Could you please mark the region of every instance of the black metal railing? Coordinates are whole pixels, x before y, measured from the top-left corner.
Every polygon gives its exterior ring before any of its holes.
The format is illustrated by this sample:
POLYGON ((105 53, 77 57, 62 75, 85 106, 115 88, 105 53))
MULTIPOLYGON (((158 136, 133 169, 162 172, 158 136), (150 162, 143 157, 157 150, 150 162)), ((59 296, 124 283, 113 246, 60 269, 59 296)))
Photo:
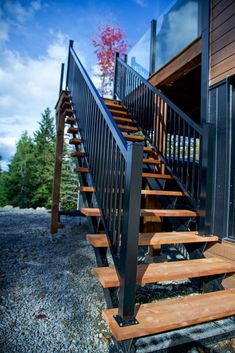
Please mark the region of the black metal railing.
POLYGON ((157 150, 171 171, 177 178, 183 188, 196 203, 199 204, 200 194, 200 177, 202 166, 202 162, 201 155, 203 139, 206 132, 158 90, 154 87, 135 71, 122 60, 117 55, 116 60, 114 90, 114 97, 120 99, 126 106, 136 120, 151 145, 155 146, 157 150))
POLYGON ((75 108, 77 120, 82 141, 86 154, 90 173, 95 187, 95 192, 98 205, 101 211, 101 216, 110 245, 110 247, 121 284, 119 296, 119 315, 125 320, 133 318, 134 314, 138 240, 140 212, 141 177, 142 169, 143 146, 139 144, 127 143, 118 128, 113 118, 78 58, 73 48, 73 44, 71 40, 69 50, 67 78, 67 88, 70 92, 75 108))

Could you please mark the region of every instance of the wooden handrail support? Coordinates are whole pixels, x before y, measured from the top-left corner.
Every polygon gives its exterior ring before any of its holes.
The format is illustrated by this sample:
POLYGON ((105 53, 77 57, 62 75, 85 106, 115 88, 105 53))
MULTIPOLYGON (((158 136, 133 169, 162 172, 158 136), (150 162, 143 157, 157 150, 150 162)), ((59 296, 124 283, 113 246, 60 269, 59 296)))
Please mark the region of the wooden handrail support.
POLYGON ((56 141, 55 158, 54 173, 53 182, 52 199, 51 222, 51 226, 50 228, 51 234, 57 233, 59 226, 60 228, 59 221, 59 213, 60 191, 61 178, 62 164, 63 151, 64 139, 64 134, 65 120, 62 109, 62 104, 63 100, 67 94, 67 91, 62 91, 58 101, 55 108, 56 110, 56 141))

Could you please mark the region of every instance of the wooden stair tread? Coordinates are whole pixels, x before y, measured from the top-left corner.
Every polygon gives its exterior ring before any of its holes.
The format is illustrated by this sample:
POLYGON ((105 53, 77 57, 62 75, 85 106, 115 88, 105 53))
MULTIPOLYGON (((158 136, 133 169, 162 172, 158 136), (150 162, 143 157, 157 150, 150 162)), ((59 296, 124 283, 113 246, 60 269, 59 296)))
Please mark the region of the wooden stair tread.
POLYGON ((65 123, 70 124, 75 124, 76 123, 76 119, 72 117, 68 117, 67 119, 66 117, 65 123))
POLYGON ((67 109, 65 108, 70 109, 72 108, 72 104, 69 100, 65 100, 62 104, 62 109, 67 109))
POLYGON ((110 102, 119 104, 121 102, 119 100, 112 98, 104 98, 104 102, 107 103, 105 102, 110 102))
POLYGON ((110 111, 113 116, 115 115, 116 116, 122 116, 127 117, 131 116, 129 112, 125 110, 121 110, 117 109, 109 108, 110 111))
POLYGON ((144 195, 148 195, 165 196, 185 196, 185 193, 180 191, 176 191, 160 190, 141 190, 141 194, 144 195))
POLYGON ((71 153, 71 157, 76 157, 80 158, 85 156, 85 152, 75 151, 71 153))
POLYGON ((89 172, 88 168, 84 167, 76 167, 78 168, 74 168, 74 172, 79 173, 88 173, 89 172))
POLYGON ((78 189, 78 191, 89 192, 94 192, 95 190, 95 188, 94 187, 84 186, 80 186, 78 189))
MULTIPOLYGON (((218 236, 208 236, 206 237, 200 236, 198 232, 159 232, 157 233, 140 233, 139 238, 138 245, 141 246, 170 244, 189 243, 212 242, 218 242, 218 236)), ((92 246, 97 247, 109 247, 107 236, 103 233, 104 234, 87 234, 87 239, 92 246)))
POLYGON ((146 178, 150 178, 165 179, 175 179, 175 177, 171 175, 167 174, 161 174, 153 173, 143 172, 142 175, 142 177, 146 178))
POLYGON ((123 125, 119 124, 118 127, 121 131, 137 132, 140 130, 138 128, 133 126, 123 125))
POLYGON ((75 134, 78 133, 79 129, 76 127, 70 127, 67 129, 67 133, 75 134))
POLYGON ((136 318, 140 324, 124 327, 120 327, 115 320, 114 317, 118 313, 118 309, 108 309, 103 311, 102 316, 107 323, 111 331, 117 340, 122 340, 151 335, 180 328, 186 327, 227 317, 231 316, 235 314, 235 302, 234 298, 235 294, 235 289, 229 289, 231 290, 226 290, 181 298, 166 300, 162 300, 154 303, 137 305, 136 308, 136 318))
POLYGON ((65 109, 64 114, 63 112, 64 116, 71 116, 76 112, 72 109, 65 109))
MULTIPOLYGON (((158 190, 141 190, 141 195, 147 195, 164 196, 177 196, 177 197, 181 196, 185 196, 185 193, 180 191, 176 191, 158 190)), ((83 187, 83 190, 80 191, 93 192, 95 191, 95 189, 94 187, 86 188, 88 187, 83 187)), ((79 155, 74 155, 77 153, 84 153, 82 152, 74 152, 70 155, 75 154, 72 156, 81 156, 79 155)))
POLYGON ((69 144, 79 145, 81 143, 81 139, 79 138, 72 138, 69 140, 69 144))
POLYGON ((106 105, 109 109, 118 110, 125 110, 125 111, 127 110, 125 106, 123 104, 117 103, 107 102, 105 103, 106 105))
MULTIPOLYGON (((141 285, 163 281, 171 281, 175 280, 210 276, 235 272, 235 265, 230 262, 227 262, 219 258, 201 258, 203 259, 187 260, 160 263, 142 264, 138 265, 137 272, 136 283, 141 285)), ((92 270, 104 288, 119 287, 120 283, 115 267, 97 267, 92 270)))
POLYGON ((125 118, 121 117, 113 116, 115 121, 117 122, 115 123, 126 123, 124 122, 129 123, 136 123, 135 120, 134 120, 130 118, 125 118))
POLYGON ((158 159, 144 158, 143 160, 143 164, 146 164, 157 165, 161 163, 163 163, 158 159))
POLYGON ((142 217, 147 216, 166 217, 194 217, 199 216, 199 213, 197 211, 193 211, 184 209, 141 209, 141 215, 142 217))
MULTIPOLYGON (((199 216, 199 213, 196 211, 185 210, 179 209, 181 210, 175 209, 141 209, 140 212, 140 216, 143 217, 151 216, 154 217, 194 217, 199 216)), ((95 216, 99 217, 101 215, 100 210, 99 208, 81 208, 81 212, 87 216, 95 216)))
POLYGON ((133 135, 123 134, 123 137, 128 141, 138 142, 142 142, 145 141, 145 137, 143 136, 139 136, 133 135))

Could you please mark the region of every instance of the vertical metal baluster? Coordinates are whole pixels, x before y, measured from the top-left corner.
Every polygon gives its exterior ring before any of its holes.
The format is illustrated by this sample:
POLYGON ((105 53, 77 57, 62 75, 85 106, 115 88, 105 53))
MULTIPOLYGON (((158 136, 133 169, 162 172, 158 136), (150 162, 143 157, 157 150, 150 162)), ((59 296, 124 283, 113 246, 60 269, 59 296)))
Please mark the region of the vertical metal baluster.
POLYGON ((178 130, 178 144, 177 159, 177 174, 180 179, 181 179, 180 170, 181 172, 180 165, 180 142, 181 144, 180 138, 181 128, 180 121, 180 117, 177 113, 178 130))
POLYGON ((176 167, 176 113, 174 110, 173 115, 173 142, 174 140, 173 145, 173 170, 175 173, 176 167))
POLYGON ((120 172, 121 174, 120 167, 120 160, 121 158, 119 148, 117 148, 116 161, 116 172, 114 184, 114 188, 113 207, 113 225, 112 229, 113 237, 113 245, 115 245, 116 251, 116 255, 117 253, 118 246, 117 241, 117 226, 116 221, 118 217, 117 216, 118 209, 117 202, 119 193, 121 192, 120 187, 120 172))
POLYGON ((114 187, 114 186, 117 170, 117 145, 115 141, 113 141, 113 152, 112 150, 113 156, 113 170, 112 168, 111 173, 110 192, 110 202, 109 207, 110 211, 109 228, 111 232, 112 236, 112 243, 113 241, 113 235, 112 231, 113 221, 113 197, 114 191, 113 193, 114 187))
POLYGON ((186 129, 185 125, 186 125, 185 121, 183 119, 183 133, 182 150, 182 171, 181 169, 182 181, 184 185, 185 183, 186 176, 185 159, 185 149, 186 145, 185 144, 185 135, 186 129))
POLYGON ((123 201, 124 189, 123 191, 124 185, 124 181, 125 175, 124 177, 125 169, 125 161, 123 157, 121 155, 120 164, 120 179, 118 185, 119 183, 119 193, 117 201, 117 205, 118 213, 116 229, 117 229, 117 237, 116 241, 117 247, 117 255, 120 256, 120 251, 121 231, 121 225, 123 214, 123 201))
POLYGON ((187 155, 187 172, 186 185, 186 189, 190 191, 189 189, 190 183, 190 145, 191 145, 190 141, 191 129, 189 125, 188 126, 188 138, 187 155))
POLYGON ((203 136, 202 136, 198 134, 199 145, 198 148, 199 152, 198 150, 199 155, 198 162, 198 167, 197 184, 197 192, 196 199, 199 200, 200 196, 200 192, 201 192, 200 188, 200 184, 202 169, 202 159, 200 158, 201 154, 202 142, 203 136))
POLYGON ((192 173, 191 188, 191 192, 193 197, 195 198, 195 180, 196 164, 196 133, 194 129, 193 131, 193 159, 192 163, 193 163, 192 169, 192 173))

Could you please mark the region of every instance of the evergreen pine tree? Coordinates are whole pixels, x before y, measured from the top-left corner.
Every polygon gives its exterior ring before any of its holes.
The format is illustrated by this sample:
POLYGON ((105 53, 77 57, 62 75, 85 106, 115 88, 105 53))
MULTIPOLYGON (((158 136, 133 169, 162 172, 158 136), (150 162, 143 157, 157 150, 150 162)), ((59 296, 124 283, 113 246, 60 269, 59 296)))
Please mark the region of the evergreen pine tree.
POLYGON ((34 134, 34 142, 35 146, 34 150, 35 156, 35 167, 36 187, 32 201, 33 207, 42 206, 50 208, 51 203, 52 185, 54 165, 55 151, 55 132, 54 119, 51 115, 50 109, 48 107, 42 115, 42 119, 39 123, 39 128, 34 134))
POLYGON ((27 132, 24 132, 21 137, 17 145, 16 152, 9 166, 9 172, 5 174, 2 180, 4 183, 4 188, 8 189, 6 191, 8 202, 14 206, 18 206, 22 208, 26 208, 31 207, 31 201, 35 188, 34 163, 35 163, 34 156, 34 146, 32 138, 28 136, 27 132))

